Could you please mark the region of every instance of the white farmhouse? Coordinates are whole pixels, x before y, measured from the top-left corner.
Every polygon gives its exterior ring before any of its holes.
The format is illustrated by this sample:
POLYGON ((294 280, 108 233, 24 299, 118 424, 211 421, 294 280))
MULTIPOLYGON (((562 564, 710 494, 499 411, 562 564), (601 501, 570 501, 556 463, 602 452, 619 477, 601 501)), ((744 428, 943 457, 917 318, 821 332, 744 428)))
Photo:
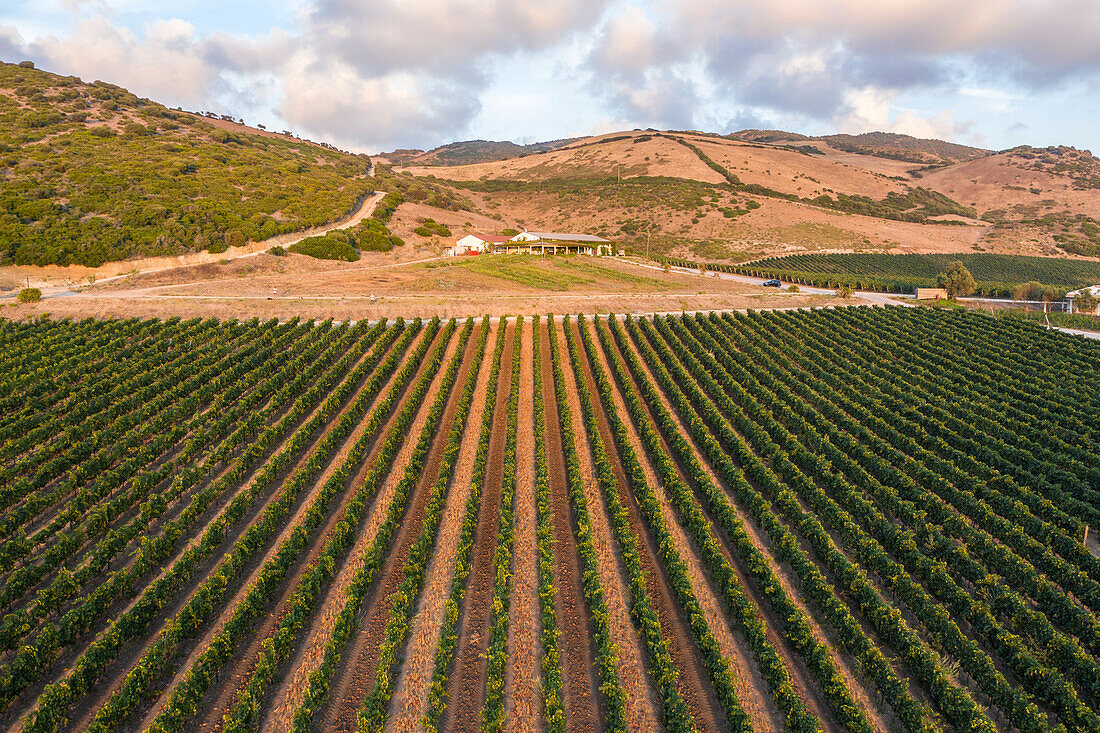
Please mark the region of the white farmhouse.
POLYGON ((585 234, 545 232, 533 232, 525 230, 511 238, 510 242, 495 250, 499 252, 522 252, 536 254, 565 254, 608 255, 612 254, 611 241, 595 235, 585 234))
POLYGON ((508 236, 493 235, 469 234, 457 241, 452 249, 451 254, 455 256, 471 255, 492 252, 494 245, 502 244, 509 241, 508 236))

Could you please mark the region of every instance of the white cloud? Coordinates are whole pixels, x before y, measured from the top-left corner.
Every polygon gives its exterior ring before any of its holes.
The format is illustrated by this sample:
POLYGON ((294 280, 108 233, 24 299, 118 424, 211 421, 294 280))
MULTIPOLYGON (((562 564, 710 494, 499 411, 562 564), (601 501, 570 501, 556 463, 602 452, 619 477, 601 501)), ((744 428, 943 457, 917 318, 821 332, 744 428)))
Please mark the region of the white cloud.
POLYGON ((167 103, 267 118, 277 115, 307 136, 328 137, 355 149, 434 145, 465 132, 479 114, 508 112, 508 103, 486 96, 498 90, 505 96, 528 91, 537 98, 515 114, 515 125, 526 124, 535 111, 575 106, 561 91, 573 88, 589 108, 579 130, 593 119, 623 120, 624 126, 694 127, 753 120, 801 127, 838 125, 850 130, 893 129, 941 135, 971 134, 953 111, 914 111, 900 106, 915 94, 956 100, 956 108, 994 113, 1015 112, 1021 89, 1054 88, 1064 83, 1096 84, 1100 74, 1100 4, 1093 0, 970 0, 830 0, 556 0, 283 0, 282 9, 301 8, 296 26, 249 34, 207 32, 213 11, 194 0, 171 5, 184 19, 168 17, 141 25, 132 19, 156 17, 157 5, 146 0, 46 0, 52 11, 72 13, 65 32, 42 33, 31 18, 12 27, 0 26, 0 56, 15 60, 28 57, 55 71, 111 81, 167 103), (538 78, 554 77, 555 97, 538 78))

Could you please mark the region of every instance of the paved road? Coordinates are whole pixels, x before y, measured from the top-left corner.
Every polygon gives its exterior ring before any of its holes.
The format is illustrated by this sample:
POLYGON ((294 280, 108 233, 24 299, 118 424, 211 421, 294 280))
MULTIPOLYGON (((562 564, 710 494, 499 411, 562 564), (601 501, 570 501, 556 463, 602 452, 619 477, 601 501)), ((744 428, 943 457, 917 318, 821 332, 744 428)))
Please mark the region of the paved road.
POLYGON ((1100 332, 1079 330, 1061 327, 1052 327, 1051 328, 1068 334, 1080 336, 1090 339, 1096 340, 1100 340, 1100 332))
MULTIPOLYGON (((892 305, 913 306, 914 304, 906 301, 908 297, 867 291, 854 291, 853 297, 865 300, 880 305, 892 305)), ((766 279, 718 271, 708 271, 705 276, 723 279, 755 285, 762 285, 766 279)), ((809 286, 799 285, 799 292, 808 294, 835 295, 836 290, 809 286)), ((616 260, 639 267, 663 271, 664 267, 615 257, 616 260)), ((686 274, 700 275, 699 270, 685 267, 672 266, 670 270, 686 274)), ((785 283, 778 289, 789 290, 790 284, 785 283)))

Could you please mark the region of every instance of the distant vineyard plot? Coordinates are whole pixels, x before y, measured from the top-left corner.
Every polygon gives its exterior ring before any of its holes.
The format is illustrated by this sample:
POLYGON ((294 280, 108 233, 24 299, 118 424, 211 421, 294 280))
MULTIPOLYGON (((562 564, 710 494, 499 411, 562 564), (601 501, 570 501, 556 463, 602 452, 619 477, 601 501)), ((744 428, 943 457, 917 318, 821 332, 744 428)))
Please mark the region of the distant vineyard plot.
POLYGON ((19 731, 638 731, 1100 731, 1100 562, 1093 534, 1100 523, 1100 427, 1095 420, 1100 345, 1021 321, 950 309, 842 308, 691 316, 590 316, 369 322, 154 320, 0 322, 0 726, 19 731))
MULTIPOLYGON (((934 286, 938 275, 954 260, 961 261, 970 271, 984 294, 1008 295, 1014 285, 1031 281, 1068 290, 1100 283, 1100 262, 1093 261, 976 253, 948 254, 905 254, 899 255, 868 253, 864 254, 808 254, 766 258, 729 268, 736 272, 783 279, 812 285, 837 284, 851 284, 864 289, 876 289, 894 292, 907 292, 916 287, 934 286)), ((723 269, 723 265, 714 265, 714 269, 723 269)))

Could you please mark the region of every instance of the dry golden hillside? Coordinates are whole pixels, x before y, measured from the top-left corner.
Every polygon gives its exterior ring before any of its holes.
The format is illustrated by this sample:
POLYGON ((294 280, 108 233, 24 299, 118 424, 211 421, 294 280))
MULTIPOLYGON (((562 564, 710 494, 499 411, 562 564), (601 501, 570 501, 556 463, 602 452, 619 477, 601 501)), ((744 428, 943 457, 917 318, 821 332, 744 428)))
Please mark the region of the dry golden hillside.
POLYGON ((771 131, 748 131, 729 136, 692 132, 634 131, 583 138, 550 151, 464 165, 395 167, 397 173, 431 178, 456 188, 476 209, 508 226, 597 233, 640 251, 739 260, 780 252, 819 251, 968 252, 1100 256, 1100 163, 1085 150, 1022 148, 1000 154, 939 141, 887 134, 814 138, 771 131))

